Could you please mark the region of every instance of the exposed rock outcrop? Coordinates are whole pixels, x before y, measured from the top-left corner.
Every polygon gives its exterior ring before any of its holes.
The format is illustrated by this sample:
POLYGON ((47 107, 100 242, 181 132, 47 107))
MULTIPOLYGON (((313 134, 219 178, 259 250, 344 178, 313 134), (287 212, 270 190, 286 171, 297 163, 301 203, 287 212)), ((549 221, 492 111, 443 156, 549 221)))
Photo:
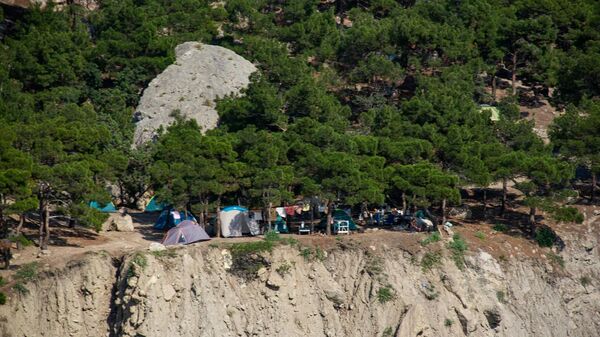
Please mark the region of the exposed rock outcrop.
POLYGON ((215 109, 215 99, 238 93, 249 84, 249 76, 257 70, 254 65, 231 50, 219 46, 207 45, 195 42, 186 42, 176 47, 176 62, 168 67, 148 85, 143 94, 134 116, 136 127, 134 138, 134 146, 138 146, 154 138, 159 127, 168 125, 174 121, 173 112, 177 112, 184 117, 196 120, 204 132, 217 126, 218 115, 215 109))
POLYGON ((103 254, 90 255, 85 261, 46 275, 27 286, 31 292, 17 299, 12 297, 7 305, 0 307, 0 327, 7 336, 225 336, 431 336, 489 336, 524 337, 597 336, 600 329, 600 294, 597 281, 600 267, 596 240, 592 249, 569 244, 564 252, 565 268, 559 272, 550 270, 549 264, 527 260, 513 260, 500 263, 487 253, 474 252, 468 256, 465 270, 460 270, 448 259, 440 269, 424 271, 409 254, 397 249, 377 249, 378 258, 368 247, 330 251, 325 260, 306 261, 297 248, 286 246, 276 248, 269 257, 271 267, 261 268, 254 279, 246 280, 232 274, 231 256, 226 251, 201 244, 173 250, 168 253, 138 252, 125 259, 115 268, 103 254), (289 265, 284 274, 275 266, 289 265), (582 285, 581 276, 589 276, 589 281, 582 285), (383 297, 383 288, 391 289, 391 293, 383 297))
MULTIPOLYGON (((53 3, 60 8, 60 7, 68 4, 68 0, 0 0, 0 4, 3 4, 9 6, 24 8, 29 8, 33 6, 39 6, 43 8, 47 6, 48 3, 53 3)), ((73 3, 81 6, 89 10, 95 10, 98 6, 97 0, 74 0, 73 3)))

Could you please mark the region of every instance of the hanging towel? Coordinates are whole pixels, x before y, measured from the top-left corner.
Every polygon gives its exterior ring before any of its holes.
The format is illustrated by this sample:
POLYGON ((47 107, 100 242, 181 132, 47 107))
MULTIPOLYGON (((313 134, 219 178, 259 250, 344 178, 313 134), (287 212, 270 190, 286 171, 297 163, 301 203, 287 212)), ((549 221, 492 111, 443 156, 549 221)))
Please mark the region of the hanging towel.
POLYGON ((278 207, 274 210, 276 210, 277 214, 283 218, 287 217, 286 216, 286 212, 284 207, 278 207))
POLYGON ((293 216, 294 214, 294 206, 288 206, 283 208, 285 208, 285 213, 288 215, 293 216))
POLYGON ((306 205, 305 203, 302 209, 303 212, 307 212, 310 211, 310 204, 306 203, 306 205))
POLYGON ((180 213, 178 211, 174 211, 172 212, 173 218, 173 219, 177 220, 181 219, 180 213))
POLYGON ((253 216, 254 220, 258 221, 262 221, 263 220, 262 213, 261 211, 253 211, 253 216))

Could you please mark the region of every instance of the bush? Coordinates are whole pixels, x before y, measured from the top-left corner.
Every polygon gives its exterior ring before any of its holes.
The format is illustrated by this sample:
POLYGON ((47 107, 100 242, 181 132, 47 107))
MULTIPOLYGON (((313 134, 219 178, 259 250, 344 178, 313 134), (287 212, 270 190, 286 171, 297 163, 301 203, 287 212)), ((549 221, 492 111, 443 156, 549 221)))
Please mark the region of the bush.
POLYGON ((499 302, 504 304, 505 302, 506 304, 506 293, 505 295, 504 291, 497 291, 496 294, 496 296, 499 302))
POLYGON ((26 237, 22 234, 17 235, 19 236, 12 236, 8 239, 12 242, 18 243, 19 244, 23 247, 25 247, 33 245, 33 242, 26 237))
POLYGON ((453 239, 449 244, 448 242, 448 247, 452 253, 452 258, 459 269, 462 270, 464 269, 464 254, 468 247, 466 241, 458 234, 454 234, 453 239))
POLYGON ((394 299, 395 295, 394 296, 394 291, 390 284, 385 286, 380 288, 379 288, 377 292, 377 297, 379 302, 381 303, 385 303, 390 301, 394 299))
POLYGON ((243 255, 247 254, 267 252, 271 252, 274 246, 274 241, 262 240, 263 241, 258 241, 238 243, 231 245, 231 252, 233 256, 238 255, 243 255))
POLYGON ((4 305, 6 302, 6 294, 4 292, 0 292, 0 305, 4 305))
POLYGON ((19 281, 26 282, 32 281, 33 280, 37 277, 38 267, 38 263, 36 262, 30 262, 32 263, 25 264, 16 272, 14 278, 19 281))
POLYGON ((552 217, 557 221, 562 222, 570 222, 581 223, 585 220, 583 214, 578 211, 576 207, 560 207, 554 210, 552 217))
POLYGON ((546 227, 542 227, 537 229, 535 239, 539 246, 542 247, 551 247, 554 243, 556 239, 556 235, 550 228, 546 227))
POLYGON ((424 272, 428 271, 435 267, 440 266, 442 263, 442 256, 440 252, 436 252, 428 252, 425 254, 421 260, 421 267, 424 272))
POLYGON ((437 242, 441 240, 441 237, 439 233, 438 232, 434 232, 425 239, 421 240, 420 243, 423 246, 425 246, 431 243, 437 242))
POLYGON ((267 231, 264 236, 264 240, 272 242, 276 242, 281 240, 281 237, 277 231, 271 230, 272 231, 267 231))
POLYGON ((393 329, 391 328, 393 327, 387 327, 383 332, 381 336, 382 337, 392 337, 394 333, 393 329))
POLYGON ((452 320, 448 318, 446 318, 444 324, 447 327, 451 327, 453 324, 454 323, 453 320, 452 320))
POLYGON ((565 262, 563 258, 559 255, 550 252, 546 254, 547 258, 553 263, 556 264, 562 268, 564 268, 565 264, 565 262))
POLYGON ((6 286, 6 281, 1 275, 0 278, 0 287, 4 286, 5 284, 6 286))
POLYGON ((12 287, 13 289, 19 293, 19 294, 24 295, 29 293, 29 291, 22 282, 16 282, 12 287))
POLYGON ((481 240, 485 240, 485 234, 483 232, 479 231, 478 230, 475 234, 475 237, 479 238, 481 240))
POLYGON ((380 275, 383 271, 383 260, 379 257, 375 256, 368 259, 365 264, 364 270, 371 276, 375 276, 380 275))
POLYGON ((302 256, 306 261, 310 261, 312 258, 312 251, 310 248, 306 247, 305 247, 300 250, 300 256, 302 256))
POLYGON ((495 224, 492 228, 494 231, 501 232, 507 232, 509 229, 507 225, 498 223, 499 224, 495 224))
POLYGON ((580 278, 580 282, 583 287, 586 287, 591 284, 591 278, 587 276, 583 276, 580 278))
POLYGON ((166 250, 152 251, 151 254, 158 258, 173 258, 177 256, 177 252, 175 250, 171 249, 164 249, 166 250))
POLYGON ((280 276, 284 277, 286 275, 290 273, 292 267, 289 263, 285 262, 278 267, 277 266, 276 272, 281 275, 280 276))

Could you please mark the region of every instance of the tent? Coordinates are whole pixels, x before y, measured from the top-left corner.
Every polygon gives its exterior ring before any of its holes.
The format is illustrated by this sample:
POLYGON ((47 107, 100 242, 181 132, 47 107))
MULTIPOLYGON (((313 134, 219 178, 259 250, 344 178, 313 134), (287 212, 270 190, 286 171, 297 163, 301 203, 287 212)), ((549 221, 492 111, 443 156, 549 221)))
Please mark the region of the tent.
POLYGON ((169 229, 176 226, 180 223, 185 220, 189 220, 197 222, 194 216, 189 212, 185 213, 186 212, 180 212, 176 210, 172 209, 163 210, 158 219, 154 225, 154 229, 162 230, 169 229))
POLYGON ((89 203, 89 207, 96 209, 102 212, 107 213, 116 212, 117 210, 113 202, 109 202, 109 203, 103 206, 99 203, 96 201, 92 201, 89 203))
MULTIPOLYGON (((349 229, 352 230, 357 230, 358 228, 357 224, 356 224, 350 216, 345 211, 340 209, 337 209, 332 212, 333 221, 340 220, 345 220, 349 221, 349 229)), ((321 229, 326 229, 326 227, 327 217, 323 217, 320 222, 318 227, 321 229)))
POLYGON ((184 220, 176 226, 170 229, 166 234, 162 242, 162 244, 166 246, 171 245, 189 244, 194 242, 210 240, 210 238, 205 231, 200 225, 193 221, 189 220, 184 220))
POLYGON ((155 196, 153 196, 148 203, 145 208, 145 212, 155 212, 162 211, 167 207, 162 203, 157 202, 155 196))
POLYGON ((229 206, 222 209, 220 213, 221 231, 223 237, 239 237, 245 234, 258 235, 260 232, 258 226, 255 221, 250 221, 248 213, 248 209, 238 206, 229 206))
POLYGON ((496 107, 485 104, 481 104, 479 108, 480 113, 487 112, 491 113, 490 114, 490 120, 493 121, 499 121, 500 119, 500 112, 498 108, 496 107))

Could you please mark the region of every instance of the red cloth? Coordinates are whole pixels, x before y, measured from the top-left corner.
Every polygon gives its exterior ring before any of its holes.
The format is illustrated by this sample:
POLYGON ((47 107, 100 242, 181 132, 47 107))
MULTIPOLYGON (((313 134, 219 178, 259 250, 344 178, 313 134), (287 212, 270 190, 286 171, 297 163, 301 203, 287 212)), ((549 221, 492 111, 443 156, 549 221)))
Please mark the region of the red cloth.
POLYGON ((285 211, 287 215, 292 216, 294 215, 294 206, 287 206, 286 208, 285 206, 285 211))

